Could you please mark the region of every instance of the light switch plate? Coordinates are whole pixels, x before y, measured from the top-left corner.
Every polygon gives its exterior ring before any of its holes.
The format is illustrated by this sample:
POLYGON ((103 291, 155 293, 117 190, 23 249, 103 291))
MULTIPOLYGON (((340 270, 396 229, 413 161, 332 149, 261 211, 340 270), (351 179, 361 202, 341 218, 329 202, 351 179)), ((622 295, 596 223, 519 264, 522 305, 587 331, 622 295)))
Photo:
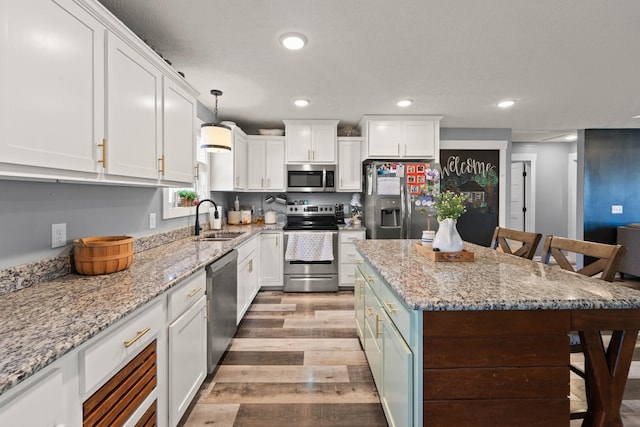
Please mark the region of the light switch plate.
POLYGON ((66 245, 66 223, 62 223, 58 224, 52 224, 51 233, 51 247, 54 248, 61 247, 66 245))
POLYGON ((623 214, 623 206, 621 205, 612 205, 611 208, 611 213, 614 214, 623 214))

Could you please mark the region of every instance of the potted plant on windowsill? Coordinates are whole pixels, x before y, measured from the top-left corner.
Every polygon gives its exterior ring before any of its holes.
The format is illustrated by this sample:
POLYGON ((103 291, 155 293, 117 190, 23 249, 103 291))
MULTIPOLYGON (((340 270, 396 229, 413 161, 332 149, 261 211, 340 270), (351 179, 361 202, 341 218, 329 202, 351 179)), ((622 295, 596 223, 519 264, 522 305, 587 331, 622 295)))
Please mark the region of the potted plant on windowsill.
POLYGON ((197 193, 191 190, 180 190, 178 193, 179 198, 180 196, 179 205, 181 207, 189 207, 194 205, 194 201, 195 201, 197 197, 197 193))

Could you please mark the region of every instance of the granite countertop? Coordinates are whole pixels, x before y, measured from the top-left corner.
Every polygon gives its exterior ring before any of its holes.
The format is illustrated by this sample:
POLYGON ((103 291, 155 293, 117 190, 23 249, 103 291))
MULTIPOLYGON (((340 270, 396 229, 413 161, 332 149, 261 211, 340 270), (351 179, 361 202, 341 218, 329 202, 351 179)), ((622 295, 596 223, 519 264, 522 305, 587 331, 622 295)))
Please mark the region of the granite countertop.
POLYGON ((4 392, 80 345, 108 327, 230 251, 244 241, 264 230, 280 230, 282 227, 258 226, 229 226, 227 231, 246 231, 245 235, 229 241, 218 242, 200 241, 192 236, 134 254, 132 265, 127 269, 113 274, 97 276, 68 275, 0 296, 0 323, 3 327, 0 343, 0 395, 4 392))
POLYGON ((434 262, 424 256, 413 253, 412 246, 418 240, 364 240, 356 243, 356 248, 406 303, 410 309, 430 311, 551 309, 593 309, 640 308, 640 291, 621 285, 587 277, 552 266, 506 254, 481 246, 465 243, 465 248, 475 253, 475 262, 434 262))

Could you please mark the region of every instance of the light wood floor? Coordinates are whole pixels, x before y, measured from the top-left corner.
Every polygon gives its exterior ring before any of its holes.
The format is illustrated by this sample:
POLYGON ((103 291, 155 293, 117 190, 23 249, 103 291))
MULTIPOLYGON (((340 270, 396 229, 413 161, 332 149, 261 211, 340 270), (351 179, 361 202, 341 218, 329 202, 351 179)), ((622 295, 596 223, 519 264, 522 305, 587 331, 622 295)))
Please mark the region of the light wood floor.
POLYGON ((253 427, 290 426, 354 427, 358 426, 383 427, 387 425, 375 386, 363 352, 360 347, 355 329, 352 292, 326 293, 288 293, 263 291, 259 293, 245 316, 229 349, 216 372, 208 377, 182 423, 185 426, 249 426, 253 427))
MULTIPOLYGON (((280 292, 262 291, 254 300, 218 370, 207 378, 189 411, 181 422, 182 426, 250 427, 275 426, 317 426, 328 427, 387 426, 375 387, 364 355, 358 343, 353 317, 353 296, 352 292, 287 294, 280 292)), ((624 427, 640 427, 640 343, 639 339, 630 371, 621 410, 624 427)), ((582 380, 571 373, 571 407, 576 410, 584 406, 584 386, 582 380)), ((640 278, 626 278, 617 282, 640 290, 640 278)), ((572 363, 581 362, 581 355, 572 355, 572 363)), ((581 420, 573 420, 570 427, 581 426, 581 420)))

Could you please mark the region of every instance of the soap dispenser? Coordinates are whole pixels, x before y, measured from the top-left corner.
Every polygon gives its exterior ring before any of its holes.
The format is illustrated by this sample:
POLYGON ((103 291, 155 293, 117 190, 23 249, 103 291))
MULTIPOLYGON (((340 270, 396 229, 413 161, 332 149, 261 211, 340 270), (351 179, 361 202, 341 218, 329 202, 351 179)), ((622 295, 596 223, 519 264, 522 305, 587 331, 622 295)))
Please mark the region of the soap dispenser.
POLYGON ((238 197, 237 195, 234 203, 234 210, 236 211, 240 211, 240 203, 238 197))

